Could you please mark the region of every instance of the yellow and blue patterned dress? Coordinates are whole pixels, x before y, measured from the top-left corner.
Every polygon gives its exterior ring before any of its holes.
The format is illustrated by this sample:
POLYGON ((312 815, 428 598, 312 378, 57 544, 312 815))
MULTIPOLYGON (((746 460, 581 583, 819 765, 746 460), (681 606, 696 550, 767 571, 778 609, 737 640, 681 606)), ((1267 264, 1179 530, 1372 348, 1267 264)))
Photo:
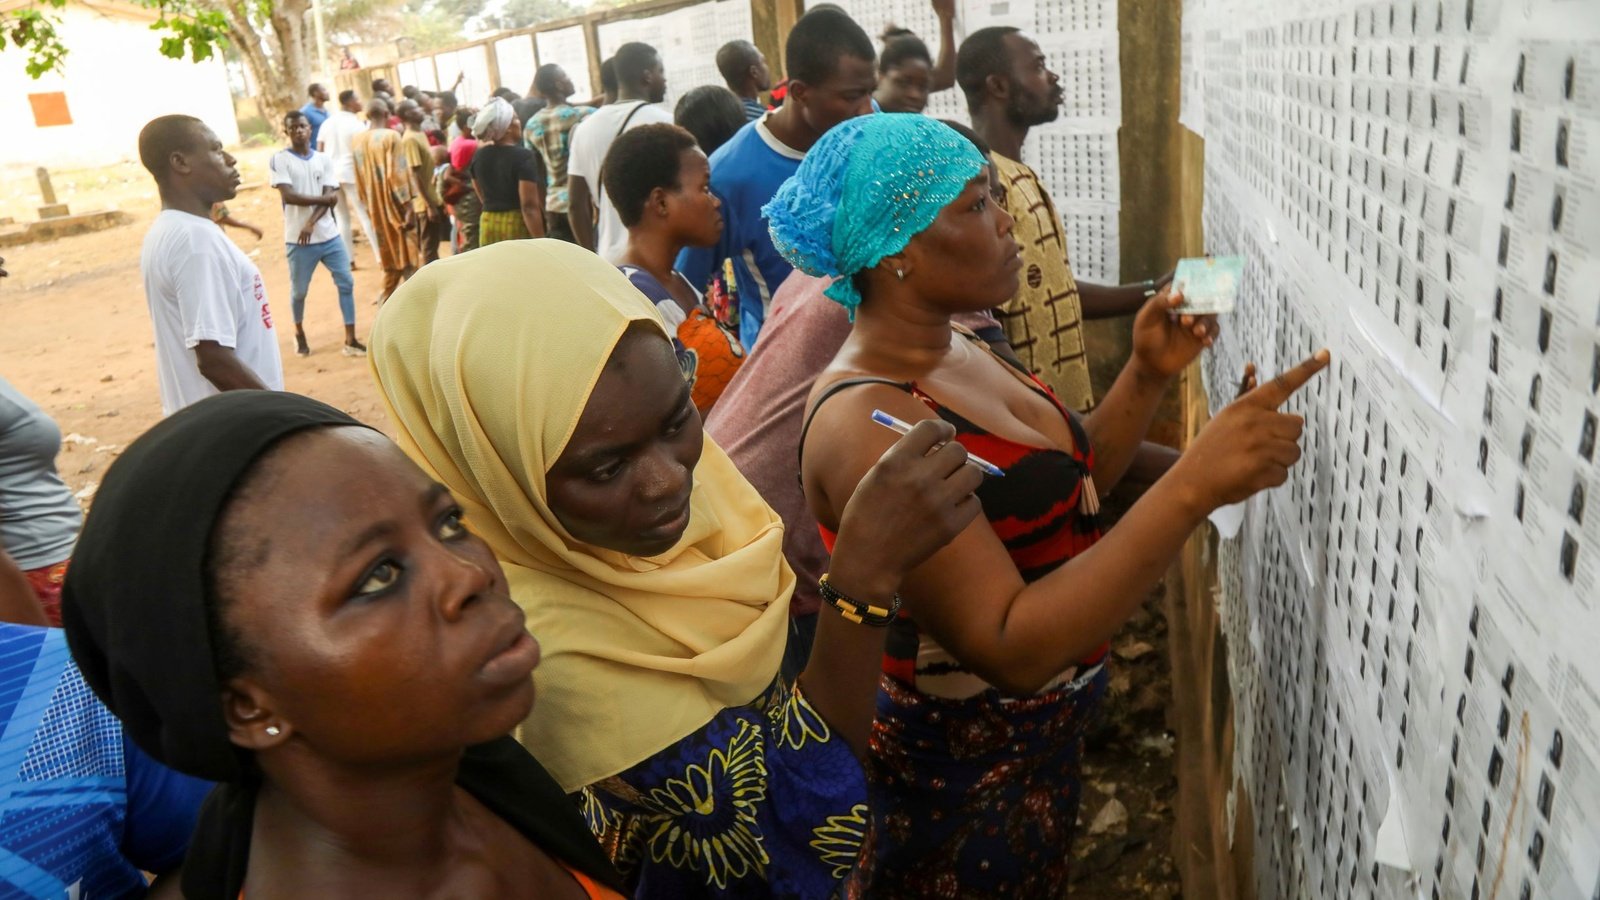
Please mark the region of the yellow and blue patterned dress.
POLYGON ((585 788, 582 798, 585 815, 636 897, 811 898, 831 896, 856 860, 865 823, 867 785, 858 760, 796 688, 779 680, 751 705, 722 711, 702 728, 620 774, 585 788))

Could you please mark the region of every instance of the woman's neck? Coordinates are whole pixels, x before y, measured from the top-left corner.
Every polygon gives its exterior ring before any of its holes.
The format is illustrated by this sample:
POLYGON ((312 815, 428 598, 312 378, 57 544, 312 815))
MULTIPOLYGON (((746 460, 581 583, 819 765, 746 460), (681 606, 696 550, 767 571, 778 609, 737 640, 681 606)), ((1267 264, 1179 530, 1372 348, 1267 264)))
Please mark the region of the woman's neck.
POLYGON ((901 282, 890 283, 878 278, 869 288, 873 298, 858 308, 851 339, 861 357, 861 367, 915 377, 934 368, 951 351, 951 322, 949 314, 930 309, 920 303, 912 290, 901 282))
POLYGON ((252 846, 286 866, 319 870, 331 867, 355 872, 369 867, 424 871, 443 864, 451 853, 450 829, 460 823, 459 806, 465 798, 455 786, 459 758, 384 772, 323 765, 296 766, 282 777, 268 777, 258 796, 252 846))
POLYGON ((670 290, 677 256, 683 248, 683 243, 664 231, 652 228, 637 228, 631 229, 627 246, 620 259, 622 263, 635 266, 649 273, 670 290))

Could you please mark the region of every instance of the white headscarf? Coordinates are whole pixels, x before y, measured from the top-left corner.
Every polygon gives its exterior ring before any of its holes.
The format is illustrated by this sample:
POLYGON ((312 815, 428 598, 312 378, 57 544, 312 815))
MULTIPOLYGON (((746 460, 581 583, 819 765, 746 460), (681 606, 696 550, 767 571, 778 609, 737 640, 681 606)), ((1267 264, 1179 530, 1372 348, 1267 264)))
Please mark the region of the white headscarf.
POLYGON ((509 103, 500 97, 492 97, 480 110, 473 121, 472 128, 475 138, 481 142, 490 143, 498 141, 506 132, 515 116, 515 111, 509 103))

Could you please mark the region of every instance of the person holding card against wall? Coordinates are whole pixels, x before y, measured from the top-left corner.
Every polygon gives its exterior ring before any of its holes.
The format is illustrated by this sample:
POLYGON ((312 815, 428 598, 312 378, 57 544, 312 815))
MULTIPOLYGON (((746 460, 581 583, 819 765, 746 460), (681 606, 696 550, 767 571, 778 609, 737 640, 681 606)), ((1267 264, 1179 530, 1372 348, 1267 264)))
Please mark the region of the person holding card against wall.
POLYGON ((956 427, 956 443, 1005 473, 986 476, 976 492, 985 515, 902 581, 903 614, 883 623, 889 632, 867 762, 869 799, 863 855, 847 881, 848 895, 881 898, 944 896, 1062 897, 1069 882, 1070 848, 1080 793, 1078 774, 1083 735, 1105 692, 1108 640, 1145 597, 1210 510, 1283 482, 1299 455, 1300 419, 1276 411, 1292 392, 1328 363, 1324 352, 1246 394, 1209 423, 1168 475, 1151 487, 1104 540, 1099 539, 1097 482, 1107 488, 1123 477, 1165 391, 1219 331, 1215 317, 1176 314, 1182 294, 1166 290, 1144 303, 1134 322, 1134 355, 1098 409, 1082 417, 1063 406, 1037 378, 998 357, 972 335, 952 328, 951 316, 994 307, 1016 292, 1023 272, 1010 214, 991 200, 985 157, 955 131, 925 116, 887 115, 852 119, 827 133, 765 211, 777 246, 801 272, 836 279, 824 293, 854 314, 852 333, 812 389, 800 463, 806 495, 826 544, 859 480, 891 443, 895 432, 874 422, 942 419, 956 427))
MULTIPOLYGON (((1065 229, 1059 212, 1036 172, 1021 161, 1023 144, 1030 129, 1058 119, 1064 95, 1059 80, 1036 41, 1015 27, 997 26, 977 30, 961 44, 956 63, 957 83, 965 94, 974 130, 988 143, 1004 189, 1003 205, 1015 222, 1015 237, 1022 248, 1023 272, 1018 291, 995 309, 1011 345, 1030 373, 1039 377, 1069 409, 1085 413, 1095 405, 1082 320, 1134 315, 1170 276, 1131 285, 1105 286, 1075 280, 1069 260, 1065 229)), ((1155 480, 1174 463, 1178 451, 1147 442, 1135 460, 1131 479, 1145 483, 1155 480)))

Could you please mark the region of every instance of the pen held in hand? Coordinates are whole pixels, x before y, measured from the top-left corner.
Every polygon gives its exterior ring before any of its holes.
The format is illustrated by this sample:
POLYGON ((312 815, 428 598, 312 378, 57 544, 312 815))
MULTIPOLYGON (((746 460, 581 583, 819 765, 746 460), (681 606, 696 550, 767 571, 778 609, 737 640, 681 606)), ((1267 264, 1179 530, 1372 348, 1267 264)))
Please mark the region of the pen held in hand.
MULTIPOLYGON (((880 410, 875 409, 871 414, 871 420, 901 435, 905 435, 912 429, 912 425, 880 410)), ((969 452, 966 460, 977 467, 986 474, 995 477, 1004 477, 1004 471, 992 463, 976 455, 969 452)))

